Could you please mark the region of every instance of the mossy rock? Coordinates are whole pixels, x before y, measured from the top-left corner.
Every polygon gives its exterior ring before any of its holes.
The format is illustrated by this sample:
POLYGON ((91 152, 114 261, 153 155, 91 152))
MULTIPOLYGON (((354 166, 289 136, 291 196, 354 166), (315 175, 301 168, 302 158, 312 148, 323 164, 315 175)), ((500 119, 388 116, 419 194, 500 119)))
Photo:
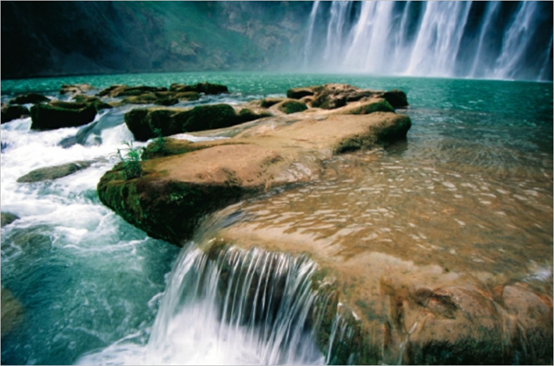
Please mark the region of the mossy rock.
POLYGON ((377 99, 366 103, 362 103, 362 104, 351 109, 349 109, 347 113, 356 115, 360 115, 367 114, 375 112, 394 112, 394 109, 387 100, 383 99, 377 99))
POLYGON ((28 104, 33 103, 33 104, 49 102, 51 100, 50 99, 40 94, 34 93, 29 93, 24 95, 20 95, 14 98, 9 101, 9 104, 28 104))
POLYGON ((10 224, 15 221, 19 219, 20 218, 16 215, 8 212, 1 212, 1 224, 0 222, 1 227, 3 227, 10 224))
POLYGON ((48 103, 48 105, 57 108, 68 109, 75 110, 79 110, 84 108, 87 107, 87 103, 81 102, 70 102, 58 100, 53 100, 48 103))
POLYGON ((108 88, 101 90, 97 95, 101 97, 104 96, 114 97, 133 96, 138 96, 146 93, 150 93, 167 91, 167 88, 163 87, 143 86, 135 86, 117 85, 113 85, 108 88))
POLYGON ((228 127, 265 116, 246 111, 238 115, 232 106, 225 104, 216 104, 214 105, 205 105, 197 106, 191 109, 164 109, 160 108, 142 109, 135 109, 125 114, 125 123, 134 136, 136 140, 145 141, 158 136, 153 132, 157 129, 161 131, 162 136, 168 136, 179 133, 200 131, 228 127))
POLYGON ((98 111, 104 109, 109 109, 113 108, 113 106, 109 104, 104 102, 99 98, 94 96, 90 96, 81 94, 78 94, 73 97, 73 100, 77 103, 83 103, 89 105, 93 105, 96 109, 98 111))
POLYGON ((356 136, 346 140, 341 141, 334 149, 334 154, 340 154, 347 153, 363 149, 371 148, 377 145, 386 147, 392 143, 400 140, 405 139, 407 133, 411 126, 411 120, 408 116, 402 115, 395 115, 396 124, 378 125, 372 128, 372 134, 367 134, 356 136))
POLYGON ((88 168, 94 161, 78 161, 70 163, 49 167, 36 169, 17 179, 17 182, 22 183, 30 183, 48 180, 52 180, 64 177, 72 174, 84 169, 88 168))
POLYGON ((301 112, 308 109, 307 105, 304 103, 299 101, 293 100, 285 100, 277 105, 277 108, 281 111, 286 114, 290 114, 294 113, 301 112))
POLYGON ((217 104, 213 105, 196 106, 192 110, 179 114, 175 115, 176 120, 180 123, 182 132, 190 132, 214 129, 229 127, 237 124, 237 114, 232 106, 225 104, 217 104))
POLYGON ((306 96, 312 96, 321 88, 319 87, 303 87, 301 88, 292 88, 288 90, 286 94, 287 98, 296 99, 300 99, 306 96))
POLYGON ((30 111, 25 106, 17 105, 12 105, 2 104, 1 111, 1 123, 11 122, 12 120, 30 116, 30 111))
POLYGON ((98 89, 97 88, 87 83, 83 83, 81 84, 62 84, 61 88, 59 93, 63 95, 64 94, 78 94, 96 89, 98 89))
POLYGON ((134 96, 130 96, 123 99, 122 102, 126 104, 155 104, 158 100, 159 99, 156 95, 148 93, 149 94, 143 94, 134 96))
POLYGON ((402 91, 397 89, 393 89, 389 91, 388 91, 383 94, 383 97, 395 108, 399 108, 406 107, 409 105, 408 103, 406 94, 402 91))
POLYGON ((1 289, 1 337, 2 339, 9 333, 17 327, 20 323, 24 314, 23 308, 20 302, 13 295, 10 290, 3 287, 1 289))
POLYGON ((81 103, 66 103, 64 107, 59 107, 47 104, 35 104, 31 109, 31 116, 32 120, 31 129, 36 130, 48 130, 71 127, 78 127, 89 123, 93 121, 96 115, 97 111, 94 105, 90 104, 85 106, 81 103))
POLYGON ((122 168, 117 166, 102 177, 97 187, 98 194, 102 203, 116 212, 127 221, 133 225, 142 229, 150 236, 168 241, 175 244, 181 244, 183 240, 191 237, 200 219, 206 214, 226 206, 231 203, 235 202, 248 191, 237 186, 223 185, 204 185, 181 182, 162 182, 156 183, 157 179, 146 176, 139 179, 123 180, 122 168))
POLYGON ((244 108, 239 111, 237 118, 238 123, 242 123, 272 116, 271 112, 266 112, 256 113, 250 109, 244 108))
POLYGON ((260 106, 264 108, 268 108, 285 100, 284 98, 265 98, 260 101, 260 106))
POLYGON ((206 146, 195 144, 191 142, 184 140, 177 140, 170 138, 159 137, 154 141, 148 144, 143 151, 140 159, 145 160, 153 159, 166 156, 178 155, 183 154, 201 149, 206 147, 206 146), (157 141, 159 138, 163 138, 163 148, 160 147, 161 143, 157 141))
POLYGON ((132 133, 134 136, 135 140, 142 141, 146 141, 153 136, 153 131, 148 123, 146 117, 148 114, 148 109, 139 109, 137 108, 125 113, 124 118, 125 123, 127 127, 132 133))
POLYGON ((198 92, 194 91, 190 91, 186 92, 177 92, 172 96, 175 98, 179 100, 192 101, 200 99, 200 95, 198 92))
POLYGON ((199 83, 191 85, 179 84, 175 83, 170 86, 169 90, 175 92, 192 92, 203 93, 207 95, 212 95, 224 93, 228 93, 228 87, 224 85, 219 84, 215 84, 207 82, 199 83))

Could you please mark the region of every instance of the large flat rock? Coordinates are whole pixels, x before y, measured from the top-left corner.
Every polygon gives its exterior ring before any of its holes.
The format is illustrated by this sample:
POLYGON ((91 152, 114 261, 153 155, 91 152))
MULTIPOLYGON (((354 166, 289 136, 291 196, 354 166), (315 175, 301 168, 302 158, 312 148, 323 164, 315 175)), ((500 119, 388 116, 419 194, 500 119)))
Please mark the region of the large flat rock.
MULTIPOLYGON (((131 223, 145 230, 148 234, 177 244, 190 237, 197 222, 204 215, 247 196, 281 185, 310 181, 318 178, 321 170, 321 162, 338 153, 385 144, 404 137, 411 125, 409 117, 391 112, 376 112, 364 115, 342 114, 341 110, 327 111, 310 109, 304 112, 264 119, 262 123, 252 125, 231 139, 195 143, 171 141, 172 149, 181 153, 142 162, 143 176, 126 181, 122 163, 106 174, 98 184, 99 196, 103 203, 110 207, 131 223)), ((380 99, 364 103, 382 103, 380 99)))

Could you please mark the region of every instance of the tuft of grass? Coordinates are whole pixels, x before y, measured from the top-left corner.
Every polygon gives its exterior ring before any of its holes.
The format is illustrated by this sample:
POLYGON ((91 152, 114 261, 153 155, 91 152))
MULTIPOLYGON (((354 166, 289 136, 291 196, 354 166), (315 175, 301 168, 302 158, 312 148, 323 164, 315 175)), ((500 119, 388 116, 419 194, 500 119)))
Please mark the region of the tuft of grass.
POLYGON ((162 154, 162 155, 166 153, 166 148, 165 139, 160 128, 154 128, 153 132, 156 137, 154 141, 153 152, 156 153, 162 154))
POLYGON ((121 160, 122 165, 125 177, 126 181, 127 180, 143 176, 143 172, 142 168, 140 164, 143 148, 134 148, 131 142, 124 141, 123 143, 128 146, 127 151, 124 156, 121 149, 117 149, 118 155, 121 160))

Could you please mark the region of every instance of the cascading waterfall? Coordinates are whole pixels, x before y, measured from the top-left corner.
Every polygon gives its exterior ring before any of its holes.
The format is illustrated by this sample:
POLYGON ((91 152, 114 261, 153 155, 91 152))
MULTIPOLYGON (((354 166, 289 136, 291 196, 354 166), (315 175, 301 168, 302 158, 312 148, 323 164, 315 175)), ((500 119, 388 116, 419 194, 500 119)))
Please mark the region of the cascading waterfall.
POLYGON ((304 48, 304 65, 309 70, 371 73, 393 75, 539 80, 552 80, 552 2, 389 2, 385 1, 351 2, 334 1, 330 3, 315 2, 309 20, 306 44, 304 48))
POLYGON ((315 263, 303 257, 294 257, 289 254, 268 252, 255 248, 249 251, 232 247, 220 251, 218 255, 206 254, 191 242, 181 253, 169 277, 169 282, 152 329, 148 345, 142 346, 126 343, 124 339, 96 353, 81 358, 79 362, 86 364, 293 364, 323 364, 327 360, 316 345, 313 331, 318 325, 323 312, 318 292, 312 288, 312 276, 316 269, 315 263))
POLYGON ((149 344, 149 357, 154 357, 157 362, 180 362, 179 355, 187 356, 187 362, 196 363, 189 358, 198 348, 205 349, 198 361, 205 362, 207 353, 214 363, 294 364, 306 364, 323 363, 323 358, 312 339, 311 331, 308 325, 308 317, 316 292, 312 290, 310 278, 316 268, 313 262, 281 253, 270 253, 257 249, 246 251, 233 248, 222 251, 215 260, 210 260, 208 256, 194 247, 183 252, 176 266, 155 323, 149 344))

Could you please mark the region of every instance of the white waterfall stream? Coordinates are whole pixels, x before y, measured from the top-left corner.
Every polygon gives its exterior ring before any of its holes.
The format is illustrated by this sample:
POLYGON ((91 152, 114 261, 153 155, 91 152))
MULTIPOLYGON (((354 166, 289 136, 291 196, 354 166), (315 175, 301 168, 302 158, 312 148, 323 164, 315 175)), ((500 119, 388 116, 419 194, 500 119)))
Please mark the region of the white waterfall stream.
POLYGON ((309 19, 306 45, 304 49, 304 63, 309 70, 352 72, 395 75, 508 79, 548 80, 552 78, 552 4, 536 2, 523 2, 506 4, 501 2, 390 2, 386 1, 350 2, 333 1, 329 4, 316 2, 309 19))

